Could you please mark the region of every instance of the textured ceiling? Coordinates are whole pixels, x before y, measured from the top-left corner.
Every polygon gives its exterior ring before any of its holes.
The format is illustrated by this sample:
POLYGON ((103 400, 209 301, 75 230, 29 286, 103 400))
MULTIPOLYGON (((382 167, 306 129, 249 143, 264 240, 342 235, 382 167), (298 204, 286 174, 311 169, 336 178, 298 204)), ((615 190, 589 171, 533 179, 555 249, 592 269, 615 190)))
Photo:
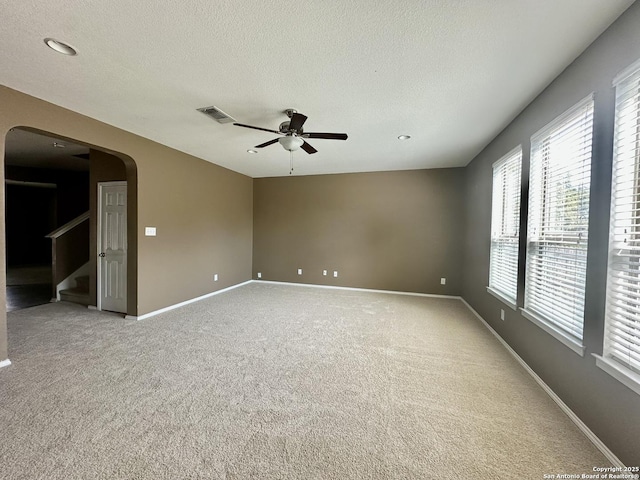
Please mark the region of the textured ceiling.
POLYGON ((0 2, 0 83, 253 177, 288 175, 289 153, 276 143, 251 156, 246 150, 274 138, 274 134, 218 124, 195 110, 200 107, 216 105, 240 122, 274 129, 287 118, 281 111, 292 107, 307 115, 306 131, 349 133, 348 141, 310 140, 320 153, 293 152, 296 174, 309 174, 464 166, 609 25, 634 1, 630 0, 372 0, 291 2, 280 0, 195 0, 179 2, 69 0, 44 2, 25 0, 0 2), (57 54, 43 44, 45 36, 70 43, 80 52, 74 58, 57 54), (409 141, 396 140, 400 134, 412 135, 409 141))

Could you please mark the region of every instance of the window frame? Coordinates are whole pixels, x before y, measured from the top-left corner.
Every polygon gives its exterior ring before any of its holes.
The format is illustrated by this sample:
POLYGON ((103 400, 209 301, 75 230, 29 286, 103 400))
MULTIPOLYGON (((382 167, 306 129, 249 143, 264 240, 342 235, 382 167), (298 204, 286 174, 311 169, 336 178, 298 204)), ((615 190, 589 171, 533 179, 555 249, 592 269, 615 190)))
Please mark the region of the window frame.
MULTIPOLYGON (((523 316, 554 337, 580 356, 584 356, 584 309, 588 248, 589 207, 591 182, 591 165, 593 160, 594 94, 591 93, 537 132, 531 138, 531 162, 529 176, 529 199, 527 220, 526 265, 524 307, 520 309, 523 316), (551 272, 575 272, 573 288, 564 283, 568 295, 555 303, 565 311, 558 315, 558 308, 550 306, 553 301, 542 300, 544 290, 550 288, 544 284, 542 276, 551 272), (562 194, 559 179, 562 173, 566 178, 573 176, 578 180, 579 190, 578 197, 569 202, 565 199, 557 200, 562 194), (571 237, 571 223, 558 223, 559 212, 574 206, 575 202, 576 218, 582 220, 575 225, 575 235, 571 237), (567 148, 567 153, 552 153, 554 148, 567 148), (562 258, 566 254, 569 267, 562 266, 562 258), (566 159, 564 167, 557 159, 566 159), (566 303, 575 299, 582 303, 566 303), (554 309, 555 318, 548 314, 554 309), (545 248, 552 252, 544 254, 545 248), (588 165, 584 164, 588 154, 588 165), (582 316, 579 321, 576 315, 582 316)), ((575 185, 569 184, 569 188, 575 189, 575 185)))
MULTIPOLYGON (((522 145, 518 145, 492 164, 493 179, 492 184, 491 223, 489 264, 489 278, 487 291, 514 310, 517 310, 518 273, 520 234, 521 198, 522 188, 522 164, 523 152, 522 145), (492 281, 495 270, 502 270, 509 269, 509 265, 497 260, 495 244, 502 241, 506 245, 515 243, 515 271, 513 277, 516 283, 509 285, 513 290, 513 296, 492 281), (510 235, 504 233, 505 226, 509 221, 513 222, 514 233, 510 235), (514 165, 517 170, 517 174, 514 173, 514 165), (509 205, 509 199, 513 204, 509 205), (496 235, 498 228, 500 233, 496 235), (517 190, 514 195, 513 189, 517 190)), ((514 259, 508 259, 513 263, 514 259)))
POLYGON ((640 359, 631 359, 631 351, 640 358, 640 311, 633 313, 629 321, 629 306, 637 310, 634 301, 640 304, 640 261, 637 256, 640 249, 640 169, 640 61, 637 61, 618 75, 613 82, 615 89, 615 116, 612 161, 612 182, 607 271, 606 300, 602 346, 602 355, 594 354, 597 366, 640 395, 640 359), (630 344, 627 348, 629 359, 625 360, 620 352, 625 348, 624 343, 630 344), (625 337, 624 342, 617 340, 621 326, 625 337), (627 239, 632 235, 634 245, 627 245, 627 239), (631 333, 625 329, 632 323, 631 333), (625 98, 630 91, 631 97, 625 98), (624 105, 630 99, 631 103, 624 105), (639 319, 634 321, 634 316, 639 319))

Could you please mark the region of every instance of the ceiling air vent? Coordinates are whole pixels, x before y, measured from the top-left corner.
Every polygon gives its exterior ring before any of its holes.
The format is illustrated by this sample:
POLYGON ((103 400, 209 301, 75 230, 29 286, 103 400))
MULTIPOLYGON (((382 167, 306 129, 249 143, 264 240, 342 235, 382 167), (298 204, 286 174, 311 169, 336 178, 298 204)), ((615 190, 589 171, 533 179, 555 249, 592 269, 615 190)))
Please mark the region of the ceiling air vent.
POLYGON ((199 111, 213 119, 219 123, 223 124, 236 122, 236 120, 231 117, 217 107, 213 106, 205 107, 197 109, 199 111))

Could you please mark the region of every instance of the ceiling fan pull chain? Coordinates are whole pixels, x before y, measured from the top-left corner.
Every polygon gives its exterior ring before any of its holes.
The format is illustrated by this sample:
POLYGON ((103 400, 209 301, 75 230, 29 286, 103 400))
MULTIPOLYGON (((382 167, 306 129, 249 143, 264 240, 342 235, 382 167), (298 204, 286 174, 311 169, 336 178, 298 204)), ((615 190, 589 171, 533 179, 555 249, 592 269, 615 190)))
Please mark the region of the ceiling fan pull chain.
POLYGON ((294 152, 290 151, 290 175, 292 174, 293 170, 293 153, 294 152))

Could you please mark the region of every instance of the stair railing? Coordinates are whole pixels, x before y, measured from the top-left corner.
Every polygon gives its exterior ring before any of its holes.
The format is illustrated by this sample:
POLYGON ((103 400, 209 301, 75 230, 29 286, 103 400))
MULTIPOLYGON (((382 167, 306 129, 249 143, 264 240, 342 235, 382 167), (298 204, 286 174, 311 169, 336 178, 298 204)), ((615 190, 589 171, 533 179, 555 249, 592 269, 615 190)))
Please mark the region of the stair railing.
POLYGON ((89 260, 89 224, 90 212, 87 211, 48 234, 44 237, 52 239, 52 272, 53 298, 57 298, 57 285, 89 260))

